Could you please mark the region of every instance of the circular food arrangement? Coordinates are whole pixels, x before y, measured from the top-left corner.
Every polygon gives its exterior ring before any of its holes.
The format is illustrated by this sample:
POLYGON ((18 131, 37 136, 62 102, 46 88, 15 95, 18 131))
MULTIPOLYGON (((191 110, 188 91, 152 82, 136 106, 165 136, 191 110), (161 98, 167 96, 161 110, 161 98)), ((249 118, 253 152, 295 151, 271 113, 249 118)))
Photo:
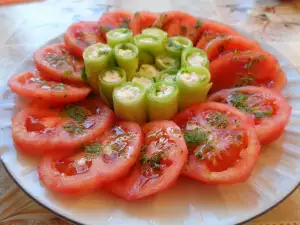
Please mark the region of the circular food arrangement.
POLYGON ((54 192, 79 195, 95 190, 99 190, 111 193, 125 200, 135 200, 154 195, 173 186, 181 175, 206 184, 234 184, 246 181, 251 175, 260 154, 261 147, 274 141, 280 137, 289 121, 291 107, 281 93, 286 83, 286 77, 275 56, 261 48, 256 41, 249 39, 232 28, 214 21, 199 19, 182 11, 168 11, 159 14, 145 11, 133 13, 123 11, 105 12, 97 22, 78 22, 71 25, 64 35, 64 43, 47 45, 36 51, 34 57, 36 71, 25 71, 12 76, 8 84, 13 92, 32 101, 12 118, 12 137, 17 150, 39 158, 38 171, 40 181, 45 187, 54 192))

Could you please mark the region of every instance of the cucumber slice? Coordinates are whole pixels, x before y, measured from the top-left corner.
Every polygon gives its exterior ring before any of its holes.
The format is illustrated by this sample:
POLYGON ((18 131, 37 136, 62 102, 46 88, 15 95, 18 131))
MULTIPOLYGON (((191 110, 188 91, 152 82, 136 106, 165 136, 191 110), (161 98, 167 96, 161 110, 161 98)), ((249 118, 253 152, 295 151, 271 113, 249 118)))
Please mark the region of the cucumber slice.
POLYGON ((193 47, 193 44, 191 40, 185 37, 181 36, 175 36, 177 37, 172 37, 168 38, 166 42, 164 44, 165 49, 168 54, 174 57, 179 58, 181 57, 181 54, 184 49, 187 48, 193 47))
POLYGON ((110 105, 113 105, 113 102, 112 93, 114 89, 115 88, 122 84, 126 82, 126 73, 124 69, 118 67, 115 67, 104 70, 100 75, 99 78, 99 90, 100 90, 103 97, 107 100, 110 105))
POLYGON ((128 43, 126 42, 132 43, 133 41, 133 35, 132 31, 126 28, 118 28, 116 29, 110 30, 110 31, 106 33, 107 40, 107 44, 112 47, 113 47, 119 44, 124 43, 128 43))
POLYGON ((151 54, 156 55, 160 54, 164 52, 163 40, 161 38, 151 35, 143 34, 139 34, 134 37, 134 41, 135 45, 140 49, 138 50, 150 52, 151 54))
POLYGON ((152 79, 145 77, 139 76, 135 76, 132 78, 132 82, 135 83, 137 83, 142 86, 147 90, 152 87, 154 83, 153 79, 152 79))
POLYGON ((155 36, 163 40, 166 39, 168 34, 164 31, 158 28, 147 28, 143 30, 142 29, 142 34, 155 36))
POLYGON ((139 49, 134 44, 130 43, 126 43, 124 44, 119 44, 114 47, 114 54, 117 64, 125 70, 127 75, 127 79, 130 80, 131 80, 133 74, 137 71, 139 64, 139 56, 138 58, 139 53, 139 49))
POLYGON ((185 67, 180 70, 177 75, 176 82, 177 85, 179 89, 179 101, 180 109, 184 109, 196 102, 201 102, 205 100, 208 93, 212 85, 212 83, 210 83, 210 73, 207 68, 203 67, 185 67))
POLYGON ((156 56, 155 61, 155 63, 157 67, 159 70, 174 69, 179 69, 180 67, 180 62, 177 58, 164 54, 162 55, 156 56))
POLYGON ((114 89, 113 94, 113 98, 114 110, 117 117, 121 119, 129 120, 134 121, 141 124, 146 122, 147 118, 147 107, 145 95, 146 92, 144 88, 140 85, 136 83, 131 82, 127 82, 114 89))
POLYGON ((145 51, 139 51, 139 64, 140 66, 144 64, 154 64, 155 62, 154 56, 149 52, 145 51))
POLYGON ((168 70, 163 70, 160 72, 160 76, 159 80, 162 81, 168 82, 171 83, 176 83, 176 78, 178 71, 177 69, 166 69, 168 70))
POLYGON ((172 118, 178 111, 178 89, 176 85, 174 84, 169 83, 165 82, 159 82, 155 84, 154 84, 152 88, 147 92, 147 102, 149 119, 152 120, 168 120, 172 118))
POLYGON ((138 74, 140 74, 140 76, 146 77, 152 79, 154 80, 152 81, 158 81, 159 77, 159 72, 156 68, 155 66, 147 64, 142 64, 144 65, 141 65, 139 69, 138 74))
POLYGON ((208 58, 206 54, 203 50, 196 48, 187 48, 183 50, 181 58, 181 66, 184 67, 189 66, 200 67, 204 67, 209 68, 209 62, 208 58))
POLYGON ((95 94, 99 94, 99 92, 98 77, 101 72, 108 67, 110 63, 109 62, 113 60, 112 50, 110 46, 101 43, 97 43, 90 46, 83 52, 83 56, 84 62, 87 81, 90 85, 92 87, 93 91, 95 94))

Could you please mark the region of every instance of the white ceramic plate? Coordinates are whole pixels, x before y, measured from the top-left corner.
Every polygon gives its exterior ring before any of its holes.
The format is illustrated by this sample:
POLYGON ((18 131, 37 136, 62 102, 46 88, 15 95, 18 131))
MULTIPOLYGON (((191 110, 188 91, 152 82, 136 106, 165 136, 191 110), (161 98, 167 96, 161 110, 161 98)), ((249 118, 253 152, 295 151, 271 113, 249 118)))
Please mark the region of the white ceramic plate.
MULTIPOLYGON (((15 181, 29 196, 42 205, 59 216, 78 224, 100 225, 120 225, 124 224, 137 225, 184 225, 230 225, 242 223, 267 211, 293 192, 298 185, 300 176, 300 142, 299 138, 300 132, 300 75, 292 65, 274 49, 264 43, 260 43, 264 49, 274 54, 278 59, 288 78, 288 83, 285 89, 284 94, 293 108, 290 123, 286 128, 283 137, 268 146, 263 147, 259 160, 251 178, 243 184, 210 186, 183 178, 171 189, 144 200, 133 202, 127 202, 113 196, 100 191, 81 197, 73 197, 58 195, 47 190, 39 180, 36 168, 38 160, 34 158, 17 152, 11 138, 11 118, 27 101, 15 95, 6 86, 0 89, 0 122, 1 126, 0 135, 0 152, 3 152, 1 158, 5 167, 15 181)), ((28 58, 15 72, 19 72, 35 68, 32 59, 28 58)), ((62 41, 61 36, 50 43, 62 41)))

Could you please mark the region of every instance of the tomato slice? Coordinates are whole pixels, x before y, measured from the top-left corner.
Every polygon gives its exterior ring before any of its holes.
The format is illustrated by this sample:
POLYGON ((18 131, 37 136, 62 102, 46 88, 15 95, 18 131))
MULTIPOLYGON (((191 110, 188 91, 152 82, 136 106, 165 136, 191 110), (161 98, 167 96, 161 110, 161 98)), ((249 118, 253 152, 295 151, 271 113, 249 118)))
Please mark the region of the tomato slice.
POLYGON ((67 49, 66 44, 54 44, 48 45, 43 47, 36 51, 34 55, 34 59, 37 69, 41 71, 43 76, 47 79, 62 82, 77 84, 84 84, 84 82, 81 78, 81 74, 84 64, 82 59, 75 56, 70 53, 67 49))
POLYGON ((253 120, 242 112, 229 105, 213 102, 207 102, 194 105, 178 114, 174 117, 174 121, 179 125, 182 130, 187 145, 189 150, 189 158, 182 175, 210 184, 227 184, 236 183, 244 181, 250 176, 259 155, 260 147, 253 124, 253 120))
POLYGON ((129 26, 130 22, 133 17, 133 14, 129 12, 121 10, 116 10, 118 11, 108 12, 104 13, 99 19, 98 23, 100 31, 101 34, 104 40, 106 40, 106 34, 109 30, 117 28, 129 28, 129 26))
POLYGON ((237 53, 237 51, 257 50, 261 49, 257 42, 240 36, 225 36, 223 37, 219 37, 214 39, 208 43, 205 49, 207 55, 210 62, 217 58, 221 55, 228 52, 233 52, 237 53))
POLYGON ((142 146, 143 136, 142 131, 139 125, 133 122, 123 122, 125 121, 117 123, 108 131, 103 135, 98 137, 96 140, 81 147, 76 154, 69 154, 64 152, 60 152, 47 154, 43 157, 38 167, 39 176, 46 186, 50 189, 57 192, 72 194, 76 194, 89 191, 99 187, 103 184, 118 179, 127 174, 130 169, 135 163, 139 155, 142 146))
POLYGON ((129 26, 132 31, 134 35, 141 33, 142 30, 148 28, 152 27, 152 26, 157 19, 158 19, 159 15, 160 14, 146 11, 141 11, 135 13, 131 21, 130 22, 129 26))
POLYGON ((255 126, 256 132, 261 144, 267 144, 279 138, 288 122, 291 111, 291 107, 280 93, 275 92, 267 88, 250 86, 245 86, 245 87, 230 89, 222 90, 216 93, 209 97, 209 100, 229 104, 244 112, 246 112, 250 115, 255 119, 255 126))
POLYGON ((160 14, 159 18, 157 19, 153 25, 154 26, 159 28, 162 29, 167 32, 169 37, 176 36, 183 36, 189 38, 195 45, 198 40, 200 36, 200 28, 202 24, 202 20, 198 19, 195 17, 187 13, 180 11, 168 11, 160 14))
POLYGON ((39 99, 53 103, 70 103, 80 101, 87 97, 91 90, 88 86, 83 86, 79 87, 73 86, 66 84, 53 81, 44 80, 40 75, 38 71, 36 73, 30 72, 25 72, 13 75, 9 80, 8 84, 12 91, 16 93, 21 96, 33 99, 39 99))
POLYGON ((282 91, 285 86, 287 82, 287 79, 285 73, 282 69, 280 65, 279 64, 278 62, 277 67, 275 74, 274 79, 271 84, 271 89, 279 92, 282 91))
POLYGON ((232 28, 223 24, 210 20, 204 20, 200 28, 200 38, 197 43, 196 46, 198 48, 205 49, 206 45, 212 40, 218 37, 223 37, 227 35, 236 36, 241 36, 239 33, 232 28))
POLYGON ((66 45, 70 52, 71 52, 78 57, 82 57, 83 52, 87 47, 91 45, 99 42, 104 43, 104 41, 100 33, 99 26, 97 22, 92 22, 83 21, 75 23, 74 23, 70 26, 68 28, 65 34, 64 35, 64 40, 66 45))
POLYGON ((250 85, 257 86, 264 86, 273 89, 282 87, 282 85, 276 83, 279 82, 283 82, 283 80, 278 78, 285 75, 280 74, 279 66, 278 62, 276 58, 270 54, 264 51, 238 51, 234 52, 229 52, 219 57, 210 63, 211 81, 214 83, 210 91, 212 93, 223 89, 244 86, 250 85))
POLYGON ((125 178, 114 182, 110 183, 106 188, 118 196, 127 200, 132 200, 146 197, 168 188, 174 184, 179 176, 187 158, 187 149, 179 127, 173 121, 153 121, 143 126, 143 130, 145 134, 145 139, 140 158, 136 165, 125 178))
POLYGON ((34 102, 17 114, 12 120, 12 134, 14 142, 18 146, 20 151, 36 154, 42 154, 46 152, 55 151, 62 149, 67 152, 79 147, 84 144, 95 139, 97 137, 105 132, 111 125, 114 115, 112 111, 107 106, 97 99, 88 99, 81 102, 62 106, 57 106, 47 105, 44 103, 34 102))

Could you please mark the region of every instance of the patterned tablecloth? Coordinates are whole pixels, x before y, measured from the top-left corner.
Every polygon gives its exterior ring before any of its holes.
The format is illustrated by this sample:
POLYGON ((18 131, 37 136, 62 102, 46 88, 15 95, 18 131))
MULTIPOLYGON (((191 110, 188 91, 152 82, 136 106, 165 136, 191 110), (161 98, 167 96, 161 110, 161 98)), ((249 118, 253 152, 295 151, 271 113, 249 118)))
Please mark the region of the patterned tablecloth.
MULTIPOLYGON (((26 57, 31 55, 42 44, 64 32, 70 23, 81 20, 96 20, 104 10, 108 10, 117 6, 121 7, 127 4, 139 4, 139 0, 117 0, 113 1, 97 0, 51 0, 24 4, 0 6, 0 84, 6 76, 13 73, 15 69, 26 57)), ((225 23, 238 26, 260 37, 278 50, 286 57, 300 70, 300 1, 276 0, 189 0, 194 7, 186 6, 186 0, 171 0, 172 7, 184 10, 188 8, 193 14, 221 21, 225 23)), ((39 206, 19 189, 0 164, 0 225, 18 224, 39 225, 45 224, 56 225, 68 224, 39 206)), ((254 225, 300 225, 300 189, 298 189, 281 204, 262 216, 248 223, 254 225)), ((157 0, 149 1, 149 6, 140 6, 154 11, 157 0)), ((164 0, 160 0, 159 4, 164 4, 164 0)))

